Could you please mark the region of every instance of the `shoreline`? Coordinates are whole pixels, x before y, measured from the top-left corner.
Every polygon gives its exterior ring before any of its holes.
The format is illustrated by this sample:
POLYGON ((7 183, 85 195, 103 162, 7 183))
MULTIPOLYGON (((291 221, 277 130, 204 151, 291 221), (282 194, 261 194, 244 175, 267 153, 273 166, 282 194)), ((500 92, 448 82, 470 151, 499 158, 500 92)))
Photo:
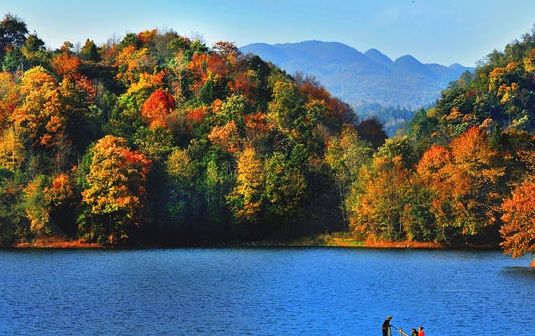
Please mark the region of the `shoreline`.
MULTIPOLYGON (((309 240, 297 242, 265 242, 249 243, 245 242, 238 244, 191 245, 186 247, 336 247, 359 248, 394 249, 457 249, 461 248, 478 249, 500 249, 496 246, 491 246, 467 245, 463 247, 451 247, 444 244, 433 242, 401 241, 390 242, 386 241, 357 241, 347 238, 342 238, 338 237, 325 240, 321 243, 317 241, 309 240)), ((96 243, 88 243, 81 240, 70 240, 59 237, 39 238, 32 242, 21 243, 5 248, 12 249, 102 249, 125 248, 178 248, 187 246, 151 245, 124 245, 120 246, 104 245, 96 243)))

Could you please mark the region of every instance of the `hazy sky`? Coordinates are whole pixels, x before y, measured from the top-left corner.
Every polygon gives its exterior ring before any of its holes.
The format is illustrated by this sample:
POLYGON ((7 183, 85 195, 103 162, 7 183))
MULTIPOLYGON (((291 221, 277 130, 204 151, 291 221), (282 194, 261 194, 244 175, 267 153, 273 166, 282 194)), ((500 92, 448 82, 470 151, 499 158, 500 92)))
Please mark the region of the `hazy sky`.
POLYGON ((121 38, 127 33, 135 33, 154 28, 172 30, 184 36, 201 36, 206 44, 211 47, 217 41, 232 41, 239 47, 255 42, 280 43, 314 40, 342 42, 363 52, 371 48, 376 48, 393 59, 410 53, 424 63, 437 63, 448 65, 455 63, 471 66, 495 49, 502 50, 504 46, 530 32, 535 22, 535 0, 193 0, 131 0, 125 1, 103 0, 0 0, 1 15, 9 13, 19 16, 26 23, 29 31, 34 32, 51 48, 57 48, 65 42, 82 43, 89 38, 98 45, 115 36, 121 38))

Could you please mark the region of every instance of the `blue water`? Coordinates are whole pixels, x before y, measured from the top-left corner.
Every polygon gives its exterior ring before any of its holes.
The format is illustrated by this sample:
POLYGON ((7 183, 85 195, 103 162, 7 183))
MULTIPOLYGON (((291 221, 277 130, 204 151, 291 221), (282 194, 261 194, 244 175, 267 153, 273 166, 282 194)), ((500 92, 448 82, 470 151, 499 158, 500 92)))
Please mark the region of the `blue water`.
POLYGON ((367 335, 380 335, 381 324, 387 315, 395 315, 391 324, 408 332, 413 327, 424 325, 427 336, 468 335, 532 335, 535 331, 535 271, 527 267, 530 259, 513 259, 498 252, 482 251, 376 250, 371 249, 289 248, 285 249, 174 249, 152 250, 42 250, 0 251, 0 335, 367 335))

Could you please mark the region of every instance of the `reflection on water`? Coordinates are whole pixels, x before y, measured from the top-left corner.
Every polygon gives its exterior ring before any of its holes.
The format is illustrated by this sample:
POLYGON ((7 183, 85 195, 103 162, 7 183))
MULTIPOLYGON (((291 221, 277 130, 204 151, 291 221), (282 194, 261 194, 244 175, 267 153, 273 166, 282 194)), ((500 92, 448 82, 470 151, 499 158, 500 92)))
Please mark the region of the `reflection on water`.
POLYGON ((432 251, 305 248, 301 249, 191 249, 100 251, 0 251, 0 294, 0 335, 282 335, 376 335, 386 315, 395 315, 392 324, 407 331, 419 325, 425 325, 427 335, 519 335, 530 330, 535 306, 532 299, 535 282, 535 270, 522 266, 530 264, 528 259, 514 260, 500 252, 480 251, 432 251))

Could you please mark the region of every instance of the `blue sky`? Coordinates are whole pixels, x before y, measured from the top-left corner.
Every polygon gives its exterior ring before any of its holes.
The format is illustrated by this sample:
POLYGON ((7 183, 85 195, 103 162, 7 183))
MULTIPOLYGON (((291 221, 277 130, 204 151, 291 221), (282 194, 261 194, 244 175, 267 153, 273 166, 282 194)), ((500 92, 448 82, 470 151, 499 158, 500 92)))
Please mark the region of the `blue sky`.
POLYGON ((153 28, 173 30, 182 35, 202 37, 205 43, 209 46, 218 41, 234 42, 238 47, 254 42, 281 43, 314 40, 342 42, 363 52, 371 48, 376 48, 393 59, 410 53, 424 63, 437 63, 448 65, 455 63, 471 66, 495 49, 502 50, 505 45, 530 32, 535 22, 535 0, 194 0, 132 0, 126 1, 104 0, 0 0, 1 14, 9 13, 19 16, 27 25, 30 32, 35 32, 50 48, 57 48, 65 42, 82 43, 89 38, 99 45, 114 37, 122 38, 128 32, 136 33, 153 28))

